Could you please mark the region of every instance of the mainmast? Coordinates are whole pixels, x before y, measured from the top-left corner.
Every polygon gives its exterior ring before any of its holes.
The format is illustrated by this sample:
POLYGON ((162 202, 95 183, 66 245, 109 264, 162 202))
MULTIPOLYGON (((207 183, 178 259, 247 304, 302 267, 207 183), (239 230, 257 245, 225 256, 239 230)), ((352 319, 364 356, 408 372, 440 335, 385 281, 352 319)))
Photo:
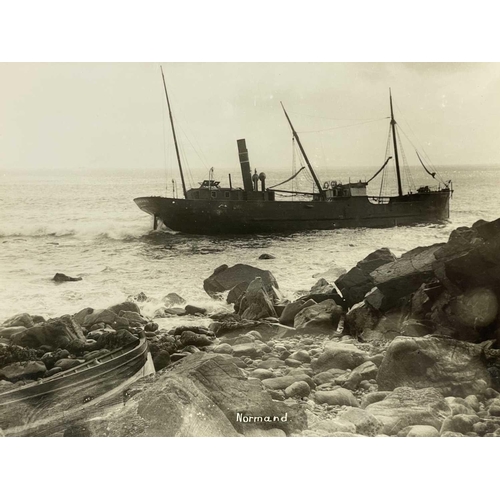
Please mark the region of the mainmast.
POLYGON ((184 197, 187 198, 187 192, 183 172, 180 156, 175 130, 171 109, 168 95, 164 76, 162 67, 160 65, 162 75, 163 83, 169 112, 169 116, 171 124, 176 153, 177 157, 178 163, 182 184, 183 189, 184 197))
POLYGON ((298 135, 294 128, 288 115, 281 101, 280 102, 286 117, 292 130, 294 138, 295 138, 299 146, 301 152, 304 158, 316 185, 321 196, 324 197, 324 192, 321 185, 311 164, 310 163, 308 158, 301 143, 298 135))
POLYGON ((391 89, 390 91, 390 98, 391 120, 392 133, 393 137, 394 153, 396 166, 397 178, 398 188, 398 192, 399 196, 403 196, 401 177, 399 162, 397 145, 396 132, 395 128, 396 122, 394 118, 393 109, 391 89))

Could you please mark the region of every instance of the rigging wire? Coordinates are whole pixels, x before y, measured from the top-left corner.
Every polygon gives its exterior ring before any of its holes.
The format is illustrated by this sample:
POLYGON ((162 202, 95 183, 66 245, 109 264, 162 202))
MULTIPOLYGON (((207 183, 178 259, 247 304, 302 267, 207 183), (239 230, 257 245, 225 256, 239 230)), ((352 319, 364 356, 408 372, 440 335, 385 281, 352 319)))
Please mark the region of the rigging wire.
POLYGON ((369 123, 372 123, 389 119, 391 117, 383 117, 385 118, 374 119, 358 123, 328 128, 324 129, 316 130, 303 131, 299 131, 297 132, 303 134, 312 133, 317 133, 346 128, 362 125, 369 123))
POLYGON ((403 162, 403 172, 410 190, 416 190, 416 186, 415 186, 411 172, 409 168, 407 160, 399 132, 400 128, 401 127, 397 126, 396 131, 397 138, 403 162))
MULTIPOLYGON (((389 123, 388 138, 387 140, 384 161, 388 159, 391 154, 391 144, 392 128, 390 124, 389 123)), ((386 175, 387 169, 384 169, 382 173, 381 183, 380 188, 379 197, 382 197, 385 189, 386 175)))

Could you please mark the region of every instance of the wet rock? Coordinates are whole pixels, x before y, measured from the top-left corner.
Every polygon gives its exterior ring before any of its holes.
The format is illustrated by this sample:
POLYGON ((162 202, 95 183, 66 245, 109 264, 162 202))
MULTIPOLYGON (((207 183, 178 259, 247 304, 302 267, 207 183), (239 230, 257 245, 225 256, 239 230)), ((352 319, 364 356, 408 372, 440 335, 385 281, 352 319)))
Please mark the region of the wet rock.
POLYGON ((14 316, 6 320, 2 325, 4 327, 21 327, 30 328, 34 326, 34 322, 32 316, 26 313, 22 313, 14 316))
POLYGON ((186 330, 181 333, 179 341, 179 346, 183 347, 191 345, 198 347, 204 347, 212 344, 212 340, 204 334, 198 334, 190 330, 186 330))
POLYGON ((11 337, 11 343, 18 346, 36 348, 45 345, 54 348, 65 348, 72 340, 80 340, 85 341, 85 337, 80 326, 69 315, 65 315, 58 318, 48 321, 40 326, 35 326, 19 333, 11 337))
POLYGON ((444 244, 436 244, 428 247, 419 247, 405 253, 398 259, 393 262, 385 264, 370 273, 372 279, 374 284, 383 294, 388 302, 395 304, 400 299, 418 290, 422 284, 433 281, 435 277, 433 270, 433 265, 436 261, 435 254, 444 244))
POLYGON ((141 325, 146 325, 148 322, 148 320, 144 318, 141 314, 133 311, 120 311, 119 316, 120 318, 124 318, 130 322, 138 323, 141 325))
POLYGON ((402 386, 415 388, 434 387, 440 390, 444 396, 455 396, 464 397, 470 394, 477 394, 486 386, 490 385, 490 375, 484 363, 480 346, 447 338, 430 337, 420 338, 398 337, 390 345, 378 372, 377 381, 380 390, 391 390, 402 386))
POLYGON ((27 330, 27 328, 23 326, 16 326, 12 327, 4 327, 6 328, 1 327, 0 330, 0 337, 2 337, 6 339, 10 339, 11 337, 21 333, 27 330))
POLYGON ((80 281, 83 279, 80 277, 76 278, 68 276, 62 273, 56 273, 52 279, 54 281, 59 283, 64 282, 69 282, 80 281))
POLYGON ((114 333, 112 332, 104 332, 97 340, 96 349, 107 349, 111 350, 123 347, 137 341, 137 337, 135 337, 132 333, 125 329, 120 329, 114 333))
POLYGON ((380 433, 383 427, 382 422, 365 410, 358 408, 350 408, 339 416, 339 420, 343 422, 348 422, 354 424, 356 433, 368 436, 374 436, 380 433))
POLYGON ((186 313, 190 315, 194 315, 198 314, 201 315, 205 315, 207 311, 205 308, 203 308, 191 305, 186 305, 185 308, 186 313))
POLYGON ((338 306, 334 300, 327 300, 318 304, 303 309, 294 317, 294 328, 299 332, 304 331, 308 333, 321 334, 329 335, 335 332, 343 312, 342 307, 338 306))
POLYGON ((159 327, 160 326, 156 323, 154 322, 150 322, 146 324, 144 328, 145 332, 157 332, 159 327))
POLYGON ((362 260, 358 262, 356 266, 363 271, 367 273, 371 273, 382 266, 388 263, 394 262, 396 259, 396 257, 388 248, 384 247, 383 248, 376 250, 370 254, 362 260))
POLYGON ((365 409, 383 423, 382 433, 389 435, 397 435, 399 431, 408 426, 415 425, 430 425, 440 430, 442 423, 447 416, 451 416, 451 410, 438 390, 434 388, 416 389, 405 387, 398 387, 388 396, 379 402, 368 405, 365 409))
POLYGON ((286 305, 283 311, 280 316, 279 320, 281 324, 286 325, 293 325, 295 316, 303 309, 317 304, 311 299, 306 301, 302 300, 298 300, 290 303, 286 305))
POLYGON ((156 373, 163 369, 170 365, 171 363, 170 353, 168 351, 164 350, 159 350, 153 358, 153 362, 156 373))
POLYGON ((107 308, 107 310, 113 312, 119 316, 123 316, 122 315, 121 313, 126 312, 131 312, 136 313, 140 315, 141 313, 140 307, 135 302, 127 301, 126 302, 120 303, 107 308))
POLYGON ((226 301, 229 304, 239 304, 240 301, 242 296, 246 291, 250 283, 249 283, 245 281, 245 282, 238 283, 238 284, 231 288, 227 296, 226 301))
POLYGON ((336 342, 327 342, 325 346, 324 350, 317 359, 312 361, 311 366, 316 373, 326 371, 332 368, 342 369, 343 370, 355 368, 368 360, 368 356, 365 352, 350 344, 343 344, 336 342))
POLYGON ((134 296, 129 296, 131 297, 127 298, 127 302, 133 302, 131 301, 140 302, 144 302, 148 301, 148 298, 144 292, 141 292, 134 296))
POLYGON ((252 320, 256 320, 269 317, 277 317, 272 301, 265 288, 263 280, 259 277, 257 277, 249 284, 239 304, 239 313, 243 319, 252 320))
POLYGON ((336 405, 343 406, 349 406, 358 407, 359 404, 356 398, 350 390, 344 389, 340 387, 330 391, 317 391, 314 396, 316 402, 320 404, 336 405))
POLYGON ((348 312, 345 317, 344 326, 344 332, 349 335, 356 337, 363 333, 367 329, 374 329, 377 325, 382 317, 382 313, 366 302, 362 301, 354 305, 348 312))
POLYGON ((322 278, 310 289, 310 294, 330 294, 334 292, 335 290, 335 286, 329 283, 326 279, 322 278))
POLYGON ((264 253, 265 254, 261 254, 258 258, 260 260, 268 260, 275 259, 276 257, 270 254, 264 253))
POLYGON ((43 376, 46 371, 46 367, 44 363, 37 361, 27 361, 25 362, 16 362, 3 367, 0 371, 0 380, 4 379, 10 382, 16 382, 25 379, 36 379, 43 376))
POLYGON ((365 294, 369 292, 374 286, 374 282, 370 275, 357 267, 355 267, 340 277, 335 282, 335 283, 345 300, 348 307, 352 307, 356 303, 361 302, 364 298, 365 294))
POLYGON ((220 293, 229 290, 240 283, 244 282, 251 283, 255 278, 260 277, 263 283, 266 287, 272 287, 279 288, 277 283, 271 272, 262 270, 245 264, 238 264, 231 267, 221 266, 215 270, 213 274, 208 278, 204 280, 203 286, 208 295, 214 298, 220 293))
POLYGON ((185 299, 184 299, 179 295, 176 293, 170 293, 165 296, 162 300, 165 305, 170 306, 182 305, 185 303, 185 299))

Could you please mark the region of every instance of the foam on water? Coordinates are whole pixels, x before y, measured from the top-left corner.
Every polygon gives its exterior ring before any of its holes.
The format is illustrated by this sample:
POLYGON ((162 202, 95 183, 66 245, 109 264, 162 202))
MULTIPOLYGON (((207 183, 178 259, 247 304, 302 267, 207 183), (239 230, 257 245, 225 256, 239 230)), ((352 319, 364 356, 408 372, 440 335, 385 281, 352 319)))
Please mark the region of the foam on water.
MULTIPOLYGON (((499 185, 497 168, 484 169, 458 168, 444 173, 444 178, 453 178, 455 191, 451 206, 451 222, 447 224, 379 229, 344 229, 328 231, 313 231, 289 235, 254 235, 233 237, 191 236, 160 231, 151 231, 151 218, 137 208, 132 199, 138 196, 161 194, 159 179, 140 180, 128 176, 53 179, 4 176, 0 191, 0 321, 21 311, 50 317, 74 313, 84 307, 102 308, 124 300, 129 296, 144 292, 150 300, 140 306, 148 316, 163 305, 163 296, 175 291, 190 303, 214 312, 227 308, 224 302, 212 300, 203 289, 203 281, 218 265, 244 263, 270 270, 275 276, 284 295, 293 299, 301 290, 308 290, 326 271, 331 280, 339 268, 349 269, 373 250, 386 246, 398 255, 415 247, 446 241, 451 230, 459 226, 470 225, 478 219, 494 220, 500 216, 497 194, 499 185), (51 279, 56 272, 84 278, 80 281, 56 284, 51 279), (272 260, 258 260, 261 253, 272 253, 276 258, 272 260)), ((166 324, 192 321, 188 317, 160 320, 166 324)))

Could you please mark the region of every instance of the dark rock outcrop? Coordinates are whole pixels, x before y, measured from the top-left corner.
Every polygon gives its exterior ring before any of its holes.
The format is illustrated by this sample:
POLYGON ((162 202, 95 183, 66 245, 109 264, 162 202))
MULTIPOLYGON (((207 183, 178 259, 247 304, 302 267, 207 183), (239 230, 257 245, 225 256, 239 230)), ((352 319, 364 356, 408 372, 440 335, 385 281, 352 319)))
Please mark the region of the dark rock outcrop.
POLYGON ((68 282, 81 281, 82 277, 75 278, 73 277, 68 276, 62 273, 56 273, 52 279, 54 281, 58 283, 64 282, 68 282))

